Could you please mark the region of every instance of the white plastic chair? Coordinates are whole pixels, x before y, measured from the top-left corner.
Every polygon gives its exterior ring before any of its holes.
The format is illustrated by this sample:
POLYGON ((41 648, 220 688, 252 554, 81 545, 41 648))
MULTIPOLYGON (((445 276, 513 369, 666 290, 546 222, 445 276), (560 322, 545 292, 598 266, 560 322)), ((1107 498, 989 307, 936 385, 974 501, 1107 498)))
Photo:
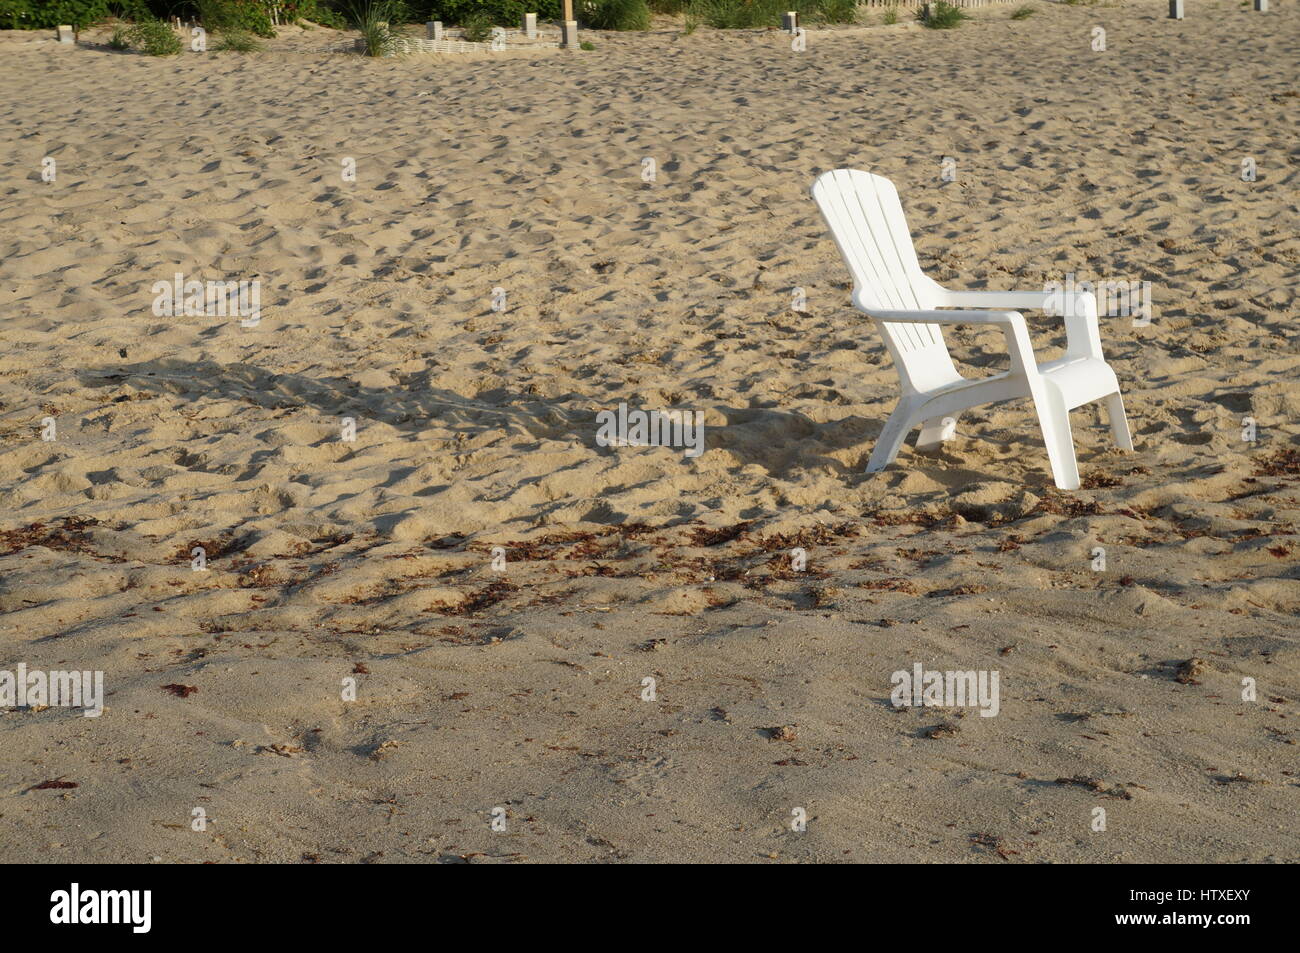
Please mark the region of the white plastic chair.
POLYGON ((1104 399, 1112 436, 1119 448, 1134 449, 1116 376, 1104 359, 1099 338, 1096 299, 1092 292, 1015 292, 946 290, 921 272, 897 192, 890 180, 864 171, 841 169, 821 174, 810 189, 854 278, 853 304, 876 322, 900 375, 902 394, 869 459, 866 472, 879 472, 895 458, 909 431, 920 425, 917 449, 930 448, 954 438, 955 422, 961 411, 983 404, 1025 397, 1033 399, 1056 485, 1068 491, 1080 486, 1068 411, 1104 399), (956 371, 940 331, 943 324, 986 324, 1001 327, 1010 353, 1011 370, 983 379, 966 379, 956 371), (1063 358, 1036 364, 1024 317, 1010 308, 1064 313, 1068 345, 1063 358), (936 310, 945 307, 994 310, 936 310))

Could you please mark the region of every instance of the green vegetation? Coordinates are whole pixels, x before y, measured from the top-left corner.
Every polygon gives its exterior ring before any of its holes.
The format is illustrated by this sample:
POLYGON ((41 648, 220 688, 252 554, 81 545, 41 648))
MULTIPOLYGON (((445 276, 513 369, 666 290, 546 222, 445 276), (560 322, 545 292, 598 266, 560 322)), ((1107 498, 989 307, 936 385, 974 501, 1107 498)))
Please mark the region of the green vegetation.
POLYGON ((1036 10, 1030 6, 1023 6, 1016 9, 1011 15, 1011 19, 1016 20, 1026 19, 1035 14, 1036 10))
POLYGON ((951 29, 960 26, 962 21, 970 19, 969 15, 962 9, 944 0, 937 0, 920 9, 916 14, 916 18, 923 26, 933 29, 951 29))
POLYGON ((462 20, 461 25, 464 39, 469 42, 486 42, 491 38, 491 34, 494 23, 490 15, 484 12, 476 12, 468 15, 462 20))
POLYGON ((373 57, 387 56, 397 52, 400 47, 400 34, 397 28, 409 18, 409 11, 403 0, 354 0, 345 10, 345 15, 350 26, 359 31, 364 45, 363 54, 373 57))
POLYGON ((581 50, 587 51, 591 51, 596 49, 595 44, 589 41, 580 41, 579 46, 581 50))
POLYGON ((337 0, 281 0, 281 22, 297 23, 304 20, 334 28, 342 28, 346 26, 346 19, 337 8, 337 0))
POLYGON ((581 15, 586 25, 594 29, 623 31, 649 29, 651 15, 646 0, 592 0, 585 7, 581 15))
POLYGON ((684 0, 685 32, 689 34, 702 22, 716 29, 750 29, 780 26, 783 14, 792 10, 798 12, 803 21, 844 24, 858 21, 857 0, 684 0))
POLYGON ((180 54, 184 48, 183 41, 168 24, 156 19, 144 19, 132 25, 127 31, 125 36, 131 47, 151 56, 164 56, 180 54))
MULTIPOLYGON (((0 0, 0 29, 47 29, 68 23, 81 30, 112 15, 137 23, 174 16, 199 19, 207 28, 209 14, 215 5, 225 8, 224 16, 235 21, 228 25, 268 38, 274 35, 270 14, 270 0, 0 0)), ((328 26, 343 27, 344 21, 337 8, 345 0, 278 0, 281 23, 308 20, 328 26)), ((460 0, 471 5, 483 0, 460 0)))
POLYGON ((207 31, 220 34, 249 33, 264 37, 274 37, 275 33, 268 10, 260 0, 194 0, 198 18, 207 31))
POLYGON ((108 0, 0 0, 0 29, 51 29, 60 25, 70 25, 79 30, 107 17, 110 12, 108 0))
POLYGON ((221 32, 216 42, 211 48, 215 51, 246 52, 255 52, 260 50, 264 47, 253 35, 242 30, 234 29, 221 32))
MULTIPOLYGON (((270 13, 273 0, 0 0, 0 28, 43 29, 69 23, 80 30, 111 15, 140 23, 175 16, 197 19, 209 32, 221 35, 212 48, 229 49, 256 48, 251 36, 273 37, 275 32, 270 13)), ((643 30, 649 27, 652 13, 685 16, 684 32, 690 34, 702 23, 721 29, 748 29, 779 26, 783 12, 796 9, 807 22, 852 23, 858 19, 857 0, 575 0, 576 14, 590 29, 643 30)), ((419 18, 461 25, 488 40, 492 24, 516 28, 525 12, 537 13, 540 21, 557 20, 562 16, 562 0, 420 0, 412 5, 419 18), (486 21, 488 33, 480 28, 486 21)), ((363 12, 383 0, 276 0, 282 23, 308 21, 338 28, 382 21, 382 17, 366 17, 363 12)), ((411 19, 407 11, 388 20, 394 26, 411 19)), ((371 26, 367 40, 384 41, 371 26)))
MULTIPOLYGON (((518 28, 524 13, 536 13, 540 24, 549 20, 559 20, 562 16, 562 0, 425 0, 417 6, 424 19, 441 21, 447 24, 456 24, 464 28, 467 20, 474 14, 485 15, 490 24, 518 28)), ((581 14, 582 0, 575 0, 575 13, 581 14)))
POLYGON ((689 0, 689 7, 692 18, 716 29, 748 29, 767 26, 779 25, 781 14, 792 8, 788 3, 783 4, 777 0, 689 0))
POLYGON ((857 22, 857 0, 819 0, 814 16, 820 21, 829 24, 851 24, 857 22))

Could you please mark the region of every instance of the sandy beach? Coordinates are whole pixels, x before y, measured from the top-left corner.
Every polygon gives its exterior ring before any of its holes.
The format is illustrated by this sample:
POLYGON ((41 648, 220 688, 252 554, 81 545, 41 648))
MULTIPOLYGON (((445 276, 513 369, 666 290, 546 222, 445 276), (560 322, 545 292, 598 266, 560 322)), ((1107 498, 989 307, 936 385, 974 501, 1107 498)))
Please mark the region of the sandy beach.
MULTIPOLYGON (((595 50, 369 59, 337 51, 353 34, 288 27, 261 52, 150 57, 110 50, 102 27, 63 49, 45 32, 0 31, 0 669, 102 671, 103 714, 38 704, 0 706, 0 860, 24 862, 723 862, 1300 863, 1300 529, 1300 347, 1296 335, 1300 248, 1300 11, 1287 0, 1260 14, 1229 0, 1191 0, 1186 20, 1168 20, 1166 0, 1109 5, 989 6, 951 32, 900 24, 810 30, 802 53, 778 30, 683 32, 670 18, 643 34, 585 33, 595 50), (1118 452, 1093 408, 1073 416, 1082 490, 1056 490, 1031 407, 1024 400, 973 410, 940 452, 907 447, 884 473, 862 472, 899 389, 876 328, 850 305, 850 279, 807 189, 823 170, 868 168, 897 184, 925 273, 949 288, 1038 290, 1054 279, 1150 281, 1151 321, 1103 317, 1101 343, 1120 380, 1137 450, 1118 452), (891 674, 914 666, 999 673, 998 714, 892 703, 891 674), (596 414, 619 406, 702 411, 705 449, 598 445, 596 414), (155 284, 257 280, 259 318, 157 313, 155 284)), ((963 375, 989 375, 1008 365, 1000 333, 968 326, 946 336, 963 375)), ((1064 347, 1060 319, 1026 313, 1040 360, 1064 347)))

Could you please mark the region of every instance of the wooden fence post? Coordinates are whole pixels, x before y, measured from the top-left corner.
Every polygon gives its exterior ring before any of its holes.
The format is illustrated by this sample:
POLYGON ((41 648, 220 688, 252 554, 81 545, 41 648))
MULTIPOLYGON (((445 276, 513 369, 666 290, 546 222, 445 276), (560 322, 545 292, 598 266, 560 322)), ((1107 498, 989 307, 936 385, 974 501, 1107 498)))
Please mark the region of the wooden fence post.
POLYGON ((574 49, 579 47, 577 23, 574 14, 573 0, 563 0, 563 22, 561 26, 562 35, 561 40, 561 48, 574 49))

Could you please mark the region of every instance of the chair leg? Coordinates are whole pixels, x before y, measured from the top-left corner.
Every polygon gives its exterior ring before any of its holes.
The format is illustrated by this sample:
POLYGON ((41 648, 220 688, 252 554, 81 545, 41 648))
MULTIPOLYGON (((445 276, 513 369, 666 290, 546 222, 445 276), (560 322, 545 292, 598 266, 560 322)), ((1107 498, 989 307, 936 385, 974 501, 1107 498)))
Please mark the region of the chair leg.
POLYGON ((922 426, 915 445, 918 450, 924 450, 931 449, 955 438, 955 431, 958 415, 954 414, 946 417, 937 417, 923 421, 922 426))
POLYGON ((1041 386, 1033 388, 1032 396, 1056 485, 1062 490, 1075 490, 1079 488, 1080 482, 1068 413, 1063 401, 1051 386, 1041 386))
POLYGON ((1129 427, 1124 410, 1121 393, 1117 392, 1104 398, 1109 423, 1113 440, 1118 447, 1131 452, 1134 448, 1129 427))
POLYGON ((882 470, 895 459, 911 428, 911 418, 915 408, 911 401, 903 398, 888 419, 873 449, 865 472, 872 473, 882 470))

